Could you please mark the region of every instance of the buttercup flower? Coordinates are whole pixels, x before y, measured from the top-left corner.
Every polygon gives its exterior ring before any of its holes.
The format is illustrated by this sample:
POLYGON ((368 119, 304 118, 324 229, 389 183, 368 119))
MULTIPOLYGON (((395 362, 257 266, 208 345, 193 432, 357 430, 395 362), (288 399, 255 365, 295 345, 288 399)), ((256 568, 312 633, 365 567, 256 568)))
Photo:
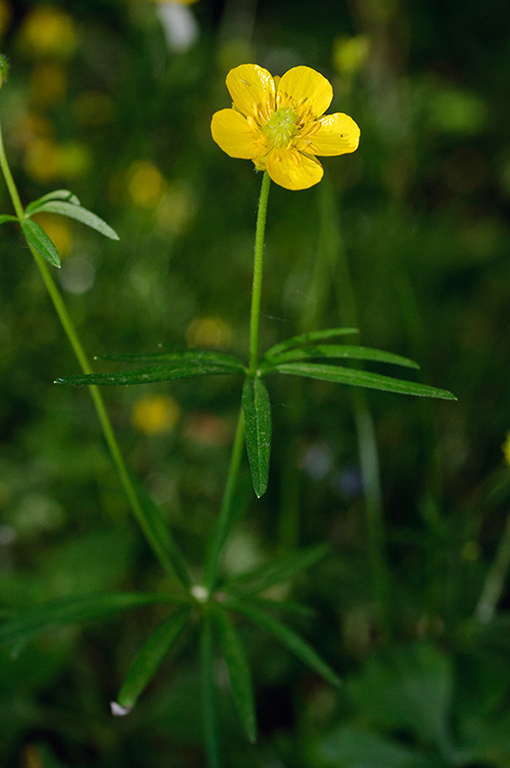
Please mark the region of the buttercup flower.
POLYGON ((293 190, 306 189, 318 183, 323 175, 323 167, 316 157, 338 155, 355 151, 359 143, 360 129, 351 117, 341 112, 323 116, 332 101, 333 93, 331 84, 321 74, 306 66, 295 66, 280 78, 273 78, 269 72, 258 65, 245 64, 232 69, 227 75, 226 84, 233 101, 232 109, 223 109, 212 115, 211 130, 214 141, 231 157, 251 159, 258 170, 267 170, 272 180, 281 186, 293 190))

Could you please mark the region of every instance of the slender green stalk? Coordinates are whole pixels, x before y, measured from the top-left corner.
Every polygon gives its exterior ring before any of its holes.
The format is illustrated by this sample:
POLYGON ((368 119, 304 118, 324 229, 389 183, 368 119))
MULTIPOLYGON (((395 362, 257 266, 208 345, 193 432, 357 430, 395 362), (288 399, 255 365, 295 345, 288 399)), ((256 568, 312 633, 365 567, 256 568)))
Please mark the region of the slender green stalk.
MULTIPOLYGON (((99 389, 96 385, 89 385, 89 389, 96 412, 120 480, 130 505, 138 521, 147 540, 169 574, 181 581, 177 572, 173 570, 169 573, 168 562, 162 560, 159 555, 161 550, 158 539, 148 524, 137 494, 125 464, 99 389)), ((92 374, 92 369, 77 332, 45 260, 32 246, 28 244, 65 333, 69 341, 83 374, 92 374)), ((6 156, 0 123, 0 165, 16 214, 21 221, 26 217, 6 156)))
POLYGON ((254 262, 252 293, 250 324, 250 342, 249 375, 253 376, 256 372, 258 364, 259 327, 263 269, 263 255, 267 208, 270 185, 270 178, 266 170, 263 177, 259 202, 256 228, 254 262))
POLYGON ((215 700, 214 681, 212 631, 212 620, 208 609, 206 608, 204 613, 201 630, 200 648, 202 675, 202 704, 204 740, 207 757, 207 768, 221 768, 221 762, 219 752, 219 746, 217 712, 215 700))
POLYGON ((490 567, 486 576, 481 595, 475 610, 475 615, 478 620, 483 623, 488 623, 493 617, 498 602, 502 594, 506 576, 510 567, 510 513, 506 521, 504 531, 497 550, 495 558, 490 567))

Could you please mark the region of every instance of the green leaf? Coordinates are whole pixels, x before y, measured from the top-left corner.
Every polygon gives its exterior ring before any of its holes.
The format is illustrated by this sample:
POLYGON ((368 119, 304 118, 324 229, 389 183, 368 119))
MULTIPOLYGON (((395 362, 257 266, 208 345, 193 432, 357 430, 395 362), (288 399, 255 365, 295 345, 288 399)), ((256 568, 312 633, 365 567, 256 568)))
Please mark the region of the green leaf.
POLYGON ((222 586, 226 589, 233 589, 242 591, 243 595, 250 594, 255 594, 265 590, 276 584, 288 582, 299 573, 323 559, 330 549, 328 544, 320 544, 281 557, 271 562, 262 564, 247 572, 236 575, 227 580, 222 586))
POLYGON ((26 641, 42 632, 52 630, 68 625, 105 616, 120 610, 156 603, 175 602, 173 598, 159 594, 129 593, 118 593, 116 594, 95 594, 69 599, 54 603, 34 606, 22 610, 14 617, 0 624, 0 644, 5 643, 26 641))
POLYGON ((356 369, 352 369, 339 366, 308 363, 288 363, 275 365, 274 370, 284 374, 289 374, 327 381, 411 395, 451 400, 458 400, 455 396, 448 391, 417 383, 397 379, 356 369))
POLYGON ((271 421, 271 413, 269 397, 266 387, 260 378, 250 378, 245 378, 242 395, 242 404, 246 433, 246 443, 254 491, 259 499, 266 491, 268 482, 272 426, 271 421))
POLYGON ((257 734, 255 708, 253 689, 250 669, 242 642, 233 623, 224 611, 218 609, 213 615, 219 634, 222 651, 228 666, 234 700, 237 711, 249 741, 254 744, 257 734))
POLYGON ((82 207, 71 202, 55 200, 48 200, 37 207, 36 213, 43 212, 59 214, 67 217, 75 219, 113 240, 119 240, 117 233, 105 222, 95 214, 82 207))
POLYGON ((322 658, 318 655, 316 651, 291 629, 277 619, 271 616, 264 611, 239 599, 235 604, 231 603, 233 609, 242 614, 258 625, 278 638, 290 651, 329 683, 336 686, 341 685, 340 678, 322 658))
POLYGON ((85 385, 121 385, 140 384, 206 375, 238 373, 238 368, 198 358, 200 359, 186 360, 170 365, 160 365, 124 372, 99 373, 86 375, 81 374, 58 378, 54 383, 59 384, 70 384, 78 386, 85 385))
POLYGON ((231 355, 216 351, 197 349, 189 349, 183 350, 181 349, 149 354, 145 353, 125 354, 110 353, 103 355, 97 355, 94 359, 131 363, 159 363, 170 362, 181 363, 185 362, 213 364, 224 367, 228 371, 244 373, 246 369, 244 364, 237 358, 231 355))
POLYGON ((4 214, 6 215, 0 215, 0 225, 6 222, 15 221, 19 221, 17 216, 10 215, 4 214))
POLYGON ((132 476, 132 481, 135 486, 144 518, 144 529, 150 538, 151 544, 163 567, 170 576, 176 579, 188 590, 191 586, 191 581, 186 563, 170 532, 168 524, 164 519, 159 508, 144 487, 136 478, 132 476))
POLYGON ((201 673, 203 733, 207 755, 212 756, 210 763, 210 768, 219 768, 220 764, 218 756, 219 752, 218 717, 214 683, 215 677, 212 626, 212 618, 209 612, 205 612, 201 626, 200 647, 201 673))
POLYGON ((283 363, 316 358, 335 359, 355 359, 388 363, 418 369, 419 365, 413 361, 399 355, 365 347, 345 345, 316 345, 300 349, 290 349, 272 357, 265 364, 262 360, 261 371, 265 373, 273 369, 277 365, 283 363))
POLYGON ((135 658, 119 693, 117 703, 121 710, 130 711, 156 672, 161 663, 176 641, 186 624, 190 613, 190 606, 182 606, 169 619, 164 622, 152 633, 135 658))
POLYGON ((31 215, 39 210, 47 201, 56 200, 63 200, 74 205, 80 206, 80 201, 71 191, 64 189, 59 189, 48 193, 27 205, 25 211, 26 215, 31 215))
MULTIPOLYGON (((242 600, 245 604, 254 606, 259 609, 272 611, 287 612, 308 619, 312 619, 317 615, 314 609, 289 600, 272 599, 249 595, 242 593, 242 600)), ((231 599, 226 593, 225 598, 222 602, 223 607, 234 610, 238 600, 241 599, 241 594, 231 599)))
POLYGON ((269 348, 264 355, 264 359, 272 358, 289 349, 295 347, 304 346, 315 342, 332 338, 336 338, 345 335, 350 335, 359 333, 358 328, 345 327, 347 328, 337 328, 317 330, 294 336, 269 348))
POLYGON ((60 258, 57 249, 52 241, 40 225, 30 219, 22 219, 19 224, 28 243, 43 257, 52 265, 57 267, 61 266, 60 258))

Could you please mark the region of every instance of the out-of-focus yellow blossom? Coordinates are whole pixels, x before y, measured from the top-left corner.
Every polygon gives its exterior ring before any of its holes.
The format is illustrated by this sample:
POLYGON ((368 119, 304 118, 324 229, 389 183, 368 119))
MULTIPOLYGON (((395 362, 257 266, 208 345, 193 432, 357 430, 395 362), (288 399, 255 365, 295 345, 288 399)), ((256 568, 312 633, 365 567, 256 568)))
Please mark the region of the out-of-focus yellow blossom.
POLYGON ((90 170, 93 160, 90 150, 87 146, 78 142, 69 142, 59 146, 59 171, 62 178, 67 179, 74 179, 85 176, 90 170))
POLYGON ((335 66, 339 74, 344 75, 351 76, 360 70, 366 61, 370 52, 370 42, 367 36, 363 35, 359 35, 350 37, 344 36, 340 37, 335 40, 333 51, 333 58, 335 66))
POLYGON ((27 173, 33 180, 42 183, 58 179, 74 179, 81 176, 89 170, 92 161, 89 150, 83 145, 75 143, 71 143, 59 145, 49 136, 36 136, 27 143, 24 159, 24 166, 27 173))
POLYGON ((226 84, 233 101, 233 109, 223 109, 213 115, 211 126, 212 138, 230 157, 251 159, 258 170, 267 170, 272 180, 281 186, 293 190, 307 189, 322 180, 323 168, 316 156, 333 156, 355 151, 359 145, 360 130, 352 118, 342 112, 323 116, 331 103, 333 95, 332 87, 328 80, 315 70, 305 66, 294 67, 280 78, 273 78, 269 72, 258 65, 244 64, 231 70, 227 75, 226 84))
POLYGON ((31 9, 25 17, 20 30, 20 41, 24 52, 32 57, 47 56, 53 56, 65 59, 70 58, 77 48, 77 36, 75 27, 72 17, 64 11, 50 4, 40 4, 31 9))
POLYGON ((45 231, 55 245, 62 260, 68 255, 72 247, 73 242, 72 227, 64 217, 49 213, 41 213, 33 215, 35 219, 45 231))
POLYGON ((142 208, 151 209, 156 207, 160 202, 166 190, 167 184, 164 178, 158 169, 151 163, 147 161, 135 161, 130 167, 128 171, 128 187, 129 193, 134 204, 142 208))
POLYGON ((10 22, 12 15, 11 6, 4 0, 0 0, 0 38, 4 34, 10 22))
POLYGON ((505 462, 509 465, 510 465, 510 431, 509 431, 506 436, 505 442, 503 443, 502 448, 503 453, 505 462))
POLYGON ((196 200, 191 189, 184 185, 176 183, 169 186, 158 207, 156 216, 160 229, 172 235, 178 235, 182 233, 195 215, 197 205, 196 200))
POLYGON ((229 349, 231 344, 232 332, 231 326, 227 322, 221 318, 215 317, 205 317, 195 319, 188 328, 185 335, 187 341, 190 346, 206 347, 223 350, 229 349))
POLYGON ((34 68, 31 77, 30 85, 32 101, 40 107, 50 107, 62 100, 65 96, 67 88, 67 74, 63 67, 56 63, 51 61, 39 61, 34 68))
POLYGON ((147 395, 137 399, 132 407, 131 420, 134 426, 141 432, 147 435, 151 435, 170 432, 175 426, 180 416, 180 406, 172 397, 163 395, 147 395))

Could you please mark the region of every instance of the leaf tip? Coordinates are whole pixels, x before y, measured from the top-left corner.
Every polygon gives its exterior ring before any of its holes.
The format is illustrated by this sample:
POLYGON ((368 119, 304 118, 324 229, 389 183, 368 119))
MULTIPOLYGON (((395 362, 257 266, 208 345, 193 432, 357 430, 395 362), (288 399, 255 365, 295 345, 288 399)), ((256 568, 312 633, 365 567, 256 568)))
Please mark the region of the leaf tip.
POLYGON ((112 715, 116 717, 121 717, 126 715, 130 713, 132 706, 121 706, 118 702, 112 701, 110 705, 112 715))

